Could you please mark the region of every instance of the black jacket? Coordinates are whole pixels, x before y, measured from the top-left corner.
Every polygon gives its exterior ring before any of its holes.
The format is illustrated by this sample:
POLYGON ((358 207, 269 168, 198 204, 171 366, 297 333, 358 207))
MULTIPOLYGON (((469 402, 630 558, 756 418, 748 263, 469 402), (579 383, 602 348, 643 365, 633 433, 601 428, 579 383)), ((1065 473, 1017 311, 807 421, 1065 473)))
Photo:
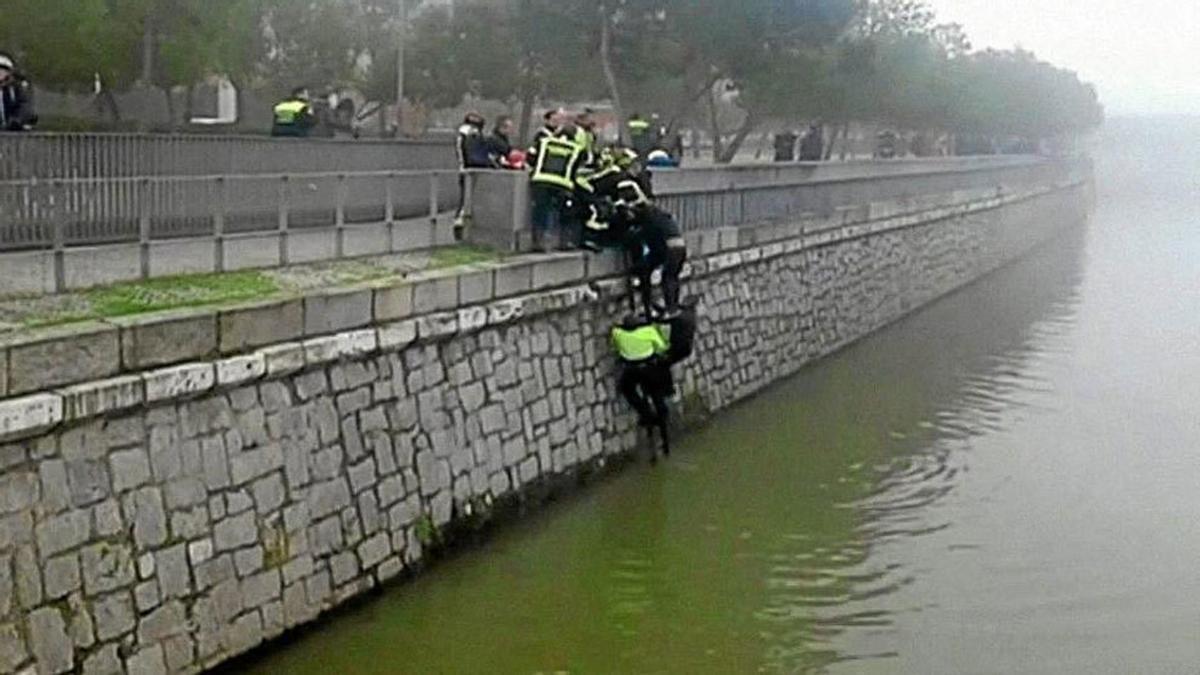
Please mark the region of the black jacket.
POLYGON ((470 124, 464 124, 459 129, 456 149, 460 169, 481 168, 492 168, 493 164, 489 152, 489 145, 481 128, 470 124))
POLYGON ((667 361, 671 366, 687 360, 693 355, 697 325, 697 311, 695 305, 688 305, 681 308, 679 312, 665 322, 669 327, 670 340, 667 361))
POLYGON ((31 128, 37 121, 33 103, 33 90, 29 81, 20 75, 16 75, 7 83, 0 86, 0 131, 19 131, 31 128))
POLYGON ((498 131, 494 131, 492 135, 486 139, 489 155, 493 164, 499 166, 503 166, 512 149, 511 141, 508 137, 498 131))

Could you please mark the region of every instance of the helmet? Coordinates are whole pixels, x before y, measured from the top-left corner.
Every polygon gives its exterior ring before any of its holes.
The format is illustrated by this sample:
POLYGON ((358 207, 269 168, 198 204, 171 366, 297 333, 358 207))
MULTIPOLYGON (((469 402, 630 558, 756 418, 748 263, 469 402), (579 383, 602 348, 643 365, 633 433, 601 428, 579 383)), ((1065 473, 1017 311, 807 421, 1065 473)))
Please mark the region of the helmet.
POLYGON ((638 161, 639 157, 638 153, 631 149, 627 148, 615 148, 612 153, 612 162, 621 169, 627 169, 638 161))
POLYGON ((5 69, 11 71, 15 70, 15 66, 14 62, 11 57, 5 54, 0 54, 0 69, 5 69))

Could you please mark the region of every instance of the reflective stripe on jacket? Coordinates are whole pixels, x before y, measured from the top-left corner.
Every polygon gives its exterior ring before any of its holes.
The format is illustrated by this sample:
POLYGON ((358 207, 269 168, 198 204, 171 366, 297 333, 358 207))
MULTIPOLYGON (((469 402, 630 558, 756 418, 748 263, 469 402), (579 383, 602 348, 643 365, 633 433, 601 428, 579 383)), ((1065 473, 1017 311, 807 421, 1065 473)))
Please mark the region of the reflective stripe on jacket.
POLYGON ((584 150, 574 141, 558 136, 543 138, 539 145, 536 164, 531 179, 532 183, 550 185, 572 191, 575 186, 575 177, 578 163, 584 150))
POLYGON ((634 135, 647 132, 650 128, 651 124, 647 121, 638 119, 640 120, 630 120, 628 123, 628 127, 634 135))

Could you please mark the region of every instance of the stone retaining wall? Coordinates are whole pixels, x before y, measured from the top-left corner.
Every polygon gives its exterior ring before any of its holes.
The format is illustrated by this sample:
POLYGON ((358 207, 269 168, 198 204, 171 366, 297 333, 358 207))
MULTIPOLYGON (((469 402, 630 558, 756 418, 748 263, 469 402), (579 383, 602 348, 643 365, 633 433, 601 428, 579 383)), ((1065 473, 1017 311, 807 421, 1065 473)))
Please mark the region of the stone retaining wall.
MULTIPOLYGON (((412 568, 451 522, 487 513, 493 504, 636 447, 633 419, 616 395, 606 332, 624 306, 620 281, 574 257, 490 269, 471 275, 419 280, 393 302, 388 288, 358 289, 264 306, 195 313, 157 324, 100 327, 78 343, 48 337, 40 347, 8 347, 8 398, 0 401, 0 481, 0 671, 164 673, 200 671, 251 649, 412 568), (55 369, 40 390, 31 368, 40 360, 77 359, 75 375, 55 369)), ((693 238, 694 260, 685 290, 702 298, 699 352, 682 377, 686 403, 716 411, 1008 261, 1084 218, 1086 184, 1071 183, 997 196, 946 195, 912 212, 898 202, 842 211, 831 217, 693 238)))

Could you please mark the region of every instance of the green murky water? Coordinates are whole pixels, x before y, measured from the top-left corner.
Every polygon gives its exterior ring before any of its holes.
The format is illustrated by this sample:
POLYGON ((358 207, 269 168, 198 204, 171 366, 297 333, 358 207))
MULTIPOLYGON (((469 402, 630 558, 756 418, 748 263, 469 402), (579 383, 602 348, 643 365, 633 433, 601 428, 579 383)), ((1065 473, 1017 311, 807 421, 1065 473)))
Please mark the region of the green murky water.
POLYGON ((1036 255, 962 291, 724 414, 715 425, 687 438, 667 466, 637 467, 497 533, 486 544, 441 563, 426 575, 241 668, 262 673, 1193 673, 1200 670, 1200 379, 1200 201, 1197 163, 1173 160, 1163 167, 1159 150, 1200 138, 1200 124, 1164 130, 1117 124, 1109 139, 1150 149, 1101 163, 1099 209, 1089 230, 1067 235, 1036 255), (1145 169, 1148 158, 1160 162, 1154 175, 1145 169))

